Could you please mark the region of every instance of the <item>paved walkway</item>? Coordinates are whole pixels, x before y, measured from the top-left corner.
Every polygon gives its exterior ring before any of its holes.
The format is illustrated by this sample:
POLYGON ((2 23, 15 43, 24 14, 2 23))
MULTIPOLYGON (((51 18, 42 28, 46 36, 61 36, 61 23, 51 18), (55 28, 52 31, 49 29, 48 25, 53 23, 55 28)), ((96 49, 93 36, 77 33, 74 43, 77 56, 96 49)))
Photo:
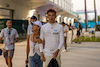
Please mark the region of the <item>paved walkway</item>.
MULTIPOLYGON (((62 54, 61 58, 62 60, 62 67, 100 67, 100 42, 86 42, 88 43, 84 42, 81 44, 77 44, 73 43, 72 45, 68 45, 68 51, 60 54, 62 54)), ((22 41, 24 42, 20 42, 16 44, 15 53, 13 60, 13 67, 25 67, 25 63, 26 53, 26 41, 22 41)), ((1 55, 0 58, 0 67, 7 67, 5 63, 5 61, 3 57, 1 55)), ((0 48, 2 48, 2 46, 0 43, 0 48)))

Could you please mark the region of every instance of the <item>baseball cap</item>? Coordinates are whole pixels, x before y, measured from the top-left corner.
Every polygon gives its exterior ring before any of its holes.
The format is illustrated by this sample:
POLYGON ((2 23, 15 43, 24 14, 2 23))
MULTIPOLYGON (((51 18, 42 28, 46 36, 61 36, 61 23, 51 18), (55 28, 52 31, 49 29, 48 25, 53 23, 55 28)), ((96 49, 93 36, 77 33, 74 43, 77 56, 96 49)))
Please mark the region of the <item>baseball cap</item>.
POLYGON ((37 20, 36 16, 32 16, 31 19, 33 19, 37 20))
POLYGON ((42 27, 37 23, 33 23, 33 25, 39 25, 37 26, 42 27))

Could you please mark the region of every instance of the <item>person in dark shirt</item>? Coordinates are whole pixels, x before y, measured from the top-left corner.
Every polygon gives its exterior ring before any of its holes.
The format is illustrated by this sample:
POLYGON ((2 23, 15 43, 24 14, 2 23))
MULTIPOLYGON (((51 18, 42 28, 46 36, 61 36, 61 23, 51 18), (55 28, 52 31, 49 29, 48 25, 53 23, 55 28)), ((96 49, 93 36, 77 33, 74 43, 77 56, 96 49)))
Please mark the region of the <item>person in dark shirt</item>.
POLYGON ((81 38, 80 37, 81 31, 80 33, 81 28, 81 24, 79 23, 78 22, 77 32, 76 36, 77 36, 75 44, 76 43, 77 43, 79 39, 79 43, 81 43, 81 38))

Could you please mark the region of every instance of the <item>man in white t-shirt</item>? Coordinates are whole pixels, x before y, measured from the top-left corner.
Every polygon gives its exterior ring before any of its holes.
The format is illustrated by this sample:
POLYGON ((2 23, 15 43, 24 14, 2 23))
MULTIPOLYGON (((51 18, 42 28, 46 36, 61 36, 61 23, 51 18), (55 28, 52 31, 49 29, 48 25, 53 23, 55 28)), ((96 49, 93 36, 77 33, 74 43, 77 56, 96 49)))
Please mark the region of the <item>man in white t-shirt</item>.
POLYGON ((62 24, 64 32, 64 45, 65 49, 62 51, 65 52, 67 51, 67 33, 69 30, 68 26, 63 22, 60 24, 62 24))
POLYGON ((49 63, 50 63, 51 59, 56 59, 57 63, 58 63, 59 67, 61 67, 61 62, 60 51, 63 45, 64 41, 63 30, 63 26, 55 22, 56 15, 56 11, 53 9, 49 9, 47 12, 48 23, 47 23, 41 27, 40 38, 45 42, 44 49, 44 53, 43 50, 43 46, 44 45, 40 44, 41 60, 43 61, 43 67, 48 67, 49 63))

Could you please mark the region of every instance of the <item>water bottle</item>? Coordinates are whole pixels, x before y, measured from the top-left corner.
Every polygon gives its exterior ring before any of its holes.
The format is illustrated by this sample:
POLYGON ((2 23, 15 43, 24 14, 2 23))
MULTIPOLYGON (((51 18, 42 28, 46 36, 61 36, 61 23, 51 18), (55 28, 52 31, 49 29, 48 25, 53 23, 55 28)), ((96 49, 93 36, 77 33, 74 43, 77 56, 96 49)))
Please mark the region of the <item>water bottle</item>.
POLYGON ((0 55, 2 55, 2 49, 0 49, 0 55))

